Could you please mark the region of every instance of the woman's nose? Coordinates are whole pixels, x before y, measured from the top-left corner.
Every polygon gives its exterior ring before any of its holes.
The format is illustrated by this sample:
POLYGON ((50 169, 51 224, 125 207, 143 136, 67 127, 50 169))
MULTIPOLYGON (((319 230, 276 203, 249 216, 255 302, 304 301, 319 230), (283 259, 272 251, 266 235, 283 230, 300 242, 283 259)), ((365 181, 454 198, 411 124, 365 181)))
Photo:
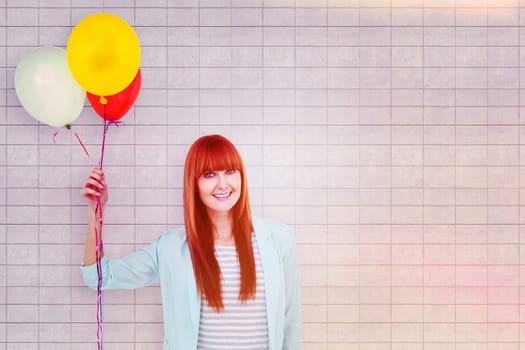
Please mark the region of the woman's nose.
POLYGON ((225 188, 227 187, 227 183, 226 178, 224 172, 219 172, 218 175, 218 186, 221 188, 225 188))

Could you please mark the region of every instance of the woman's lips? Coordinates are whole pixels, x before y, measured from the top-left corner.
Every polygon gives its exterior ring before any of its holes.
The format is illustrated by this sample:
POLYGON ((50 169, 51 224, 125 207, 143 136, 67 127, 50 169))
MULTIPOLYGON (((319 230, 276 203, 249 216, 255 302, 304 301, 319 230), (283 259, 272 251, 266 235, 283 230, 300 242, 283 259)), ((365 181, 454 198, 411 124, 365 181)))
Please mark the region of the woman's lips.
POLYGON ((225 200, 226 200, 231 196, 231 192, 226 192, 228 193, 219 193, 213 194, 214 197, 220 201, 225 200))

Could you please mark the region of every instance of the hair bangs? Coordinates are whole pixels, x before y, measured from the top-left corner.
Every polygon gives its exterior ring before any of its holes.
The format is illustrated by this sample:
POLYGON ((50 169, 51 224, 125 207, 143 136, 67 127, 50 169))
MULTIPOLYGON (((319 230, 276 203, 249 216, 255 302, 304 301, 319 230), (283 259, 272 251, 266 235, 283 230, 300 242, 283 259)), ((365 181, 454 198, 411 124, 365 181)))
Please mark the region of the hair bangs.
POLYGON ((230 169, 241 170, 243 168, 240 156, 235 148, 231 143, 219 139, 215 139, 208 143, 201 145, 202 149, 197 153, 198 155, 195 174, 198 177, 208 171, 218 171, 230 169))

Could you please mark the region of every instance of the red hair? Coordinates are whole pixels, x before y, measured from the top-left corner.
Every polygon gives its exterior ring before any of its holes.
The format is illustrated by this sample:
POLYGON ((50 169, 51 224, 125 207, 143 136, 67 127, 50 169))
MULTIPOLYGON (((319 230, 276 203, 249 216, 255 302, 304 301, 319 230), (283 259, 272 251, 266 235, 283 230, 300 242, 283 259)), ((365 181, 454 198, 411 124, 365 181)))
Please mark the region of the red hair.
POLYGON ((224 308, 223 304, 220 268, 214 253, 214 237, 212 225, 205 207, 200 198, 197 183, 200 176, 206 172, 234 169, 240 172, 241 178, 241 189, 240 198, 231 210, 233 218, 232 234, 235 244, 240 266, 240 277, 241 275, 239 298, 242 302, 255 297, 256 283, 255 263, 251 239, 253 229, 248 196, 246 173, 241 157, 234 145, 227 139, 220 135, 209 135, 198 138, 190 148, 185 161, 183 198, 184 202, 184 216, 187 239, 191 256, 197 287, 212 308, 218 312, 224 308))

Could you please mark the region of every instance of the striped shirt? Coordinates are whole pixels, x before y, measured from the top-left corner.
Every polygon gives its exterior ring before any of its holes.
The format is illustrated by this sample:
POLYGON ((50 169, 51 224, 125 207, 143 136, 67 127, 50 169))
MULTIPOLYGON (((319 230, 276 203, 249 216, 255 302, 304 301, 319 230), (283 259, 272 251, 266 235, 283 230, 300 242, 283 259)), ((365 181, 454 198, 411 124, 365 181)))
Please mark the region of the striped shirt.
POLYGON ((240 269, 235 246, 215 246, 215 252, 222 274, 222 288, 224 309, 218 313, 211 308, 203 298, 201 302, 201 309, 199 333, 197 350, 268 350, 268 333, 263 273, 258 248, 253 234, 252 243, 256 267, 256 294, 255 299, 248 299, 246 303, 242 304, 239 299, 240 281, 240 269))

